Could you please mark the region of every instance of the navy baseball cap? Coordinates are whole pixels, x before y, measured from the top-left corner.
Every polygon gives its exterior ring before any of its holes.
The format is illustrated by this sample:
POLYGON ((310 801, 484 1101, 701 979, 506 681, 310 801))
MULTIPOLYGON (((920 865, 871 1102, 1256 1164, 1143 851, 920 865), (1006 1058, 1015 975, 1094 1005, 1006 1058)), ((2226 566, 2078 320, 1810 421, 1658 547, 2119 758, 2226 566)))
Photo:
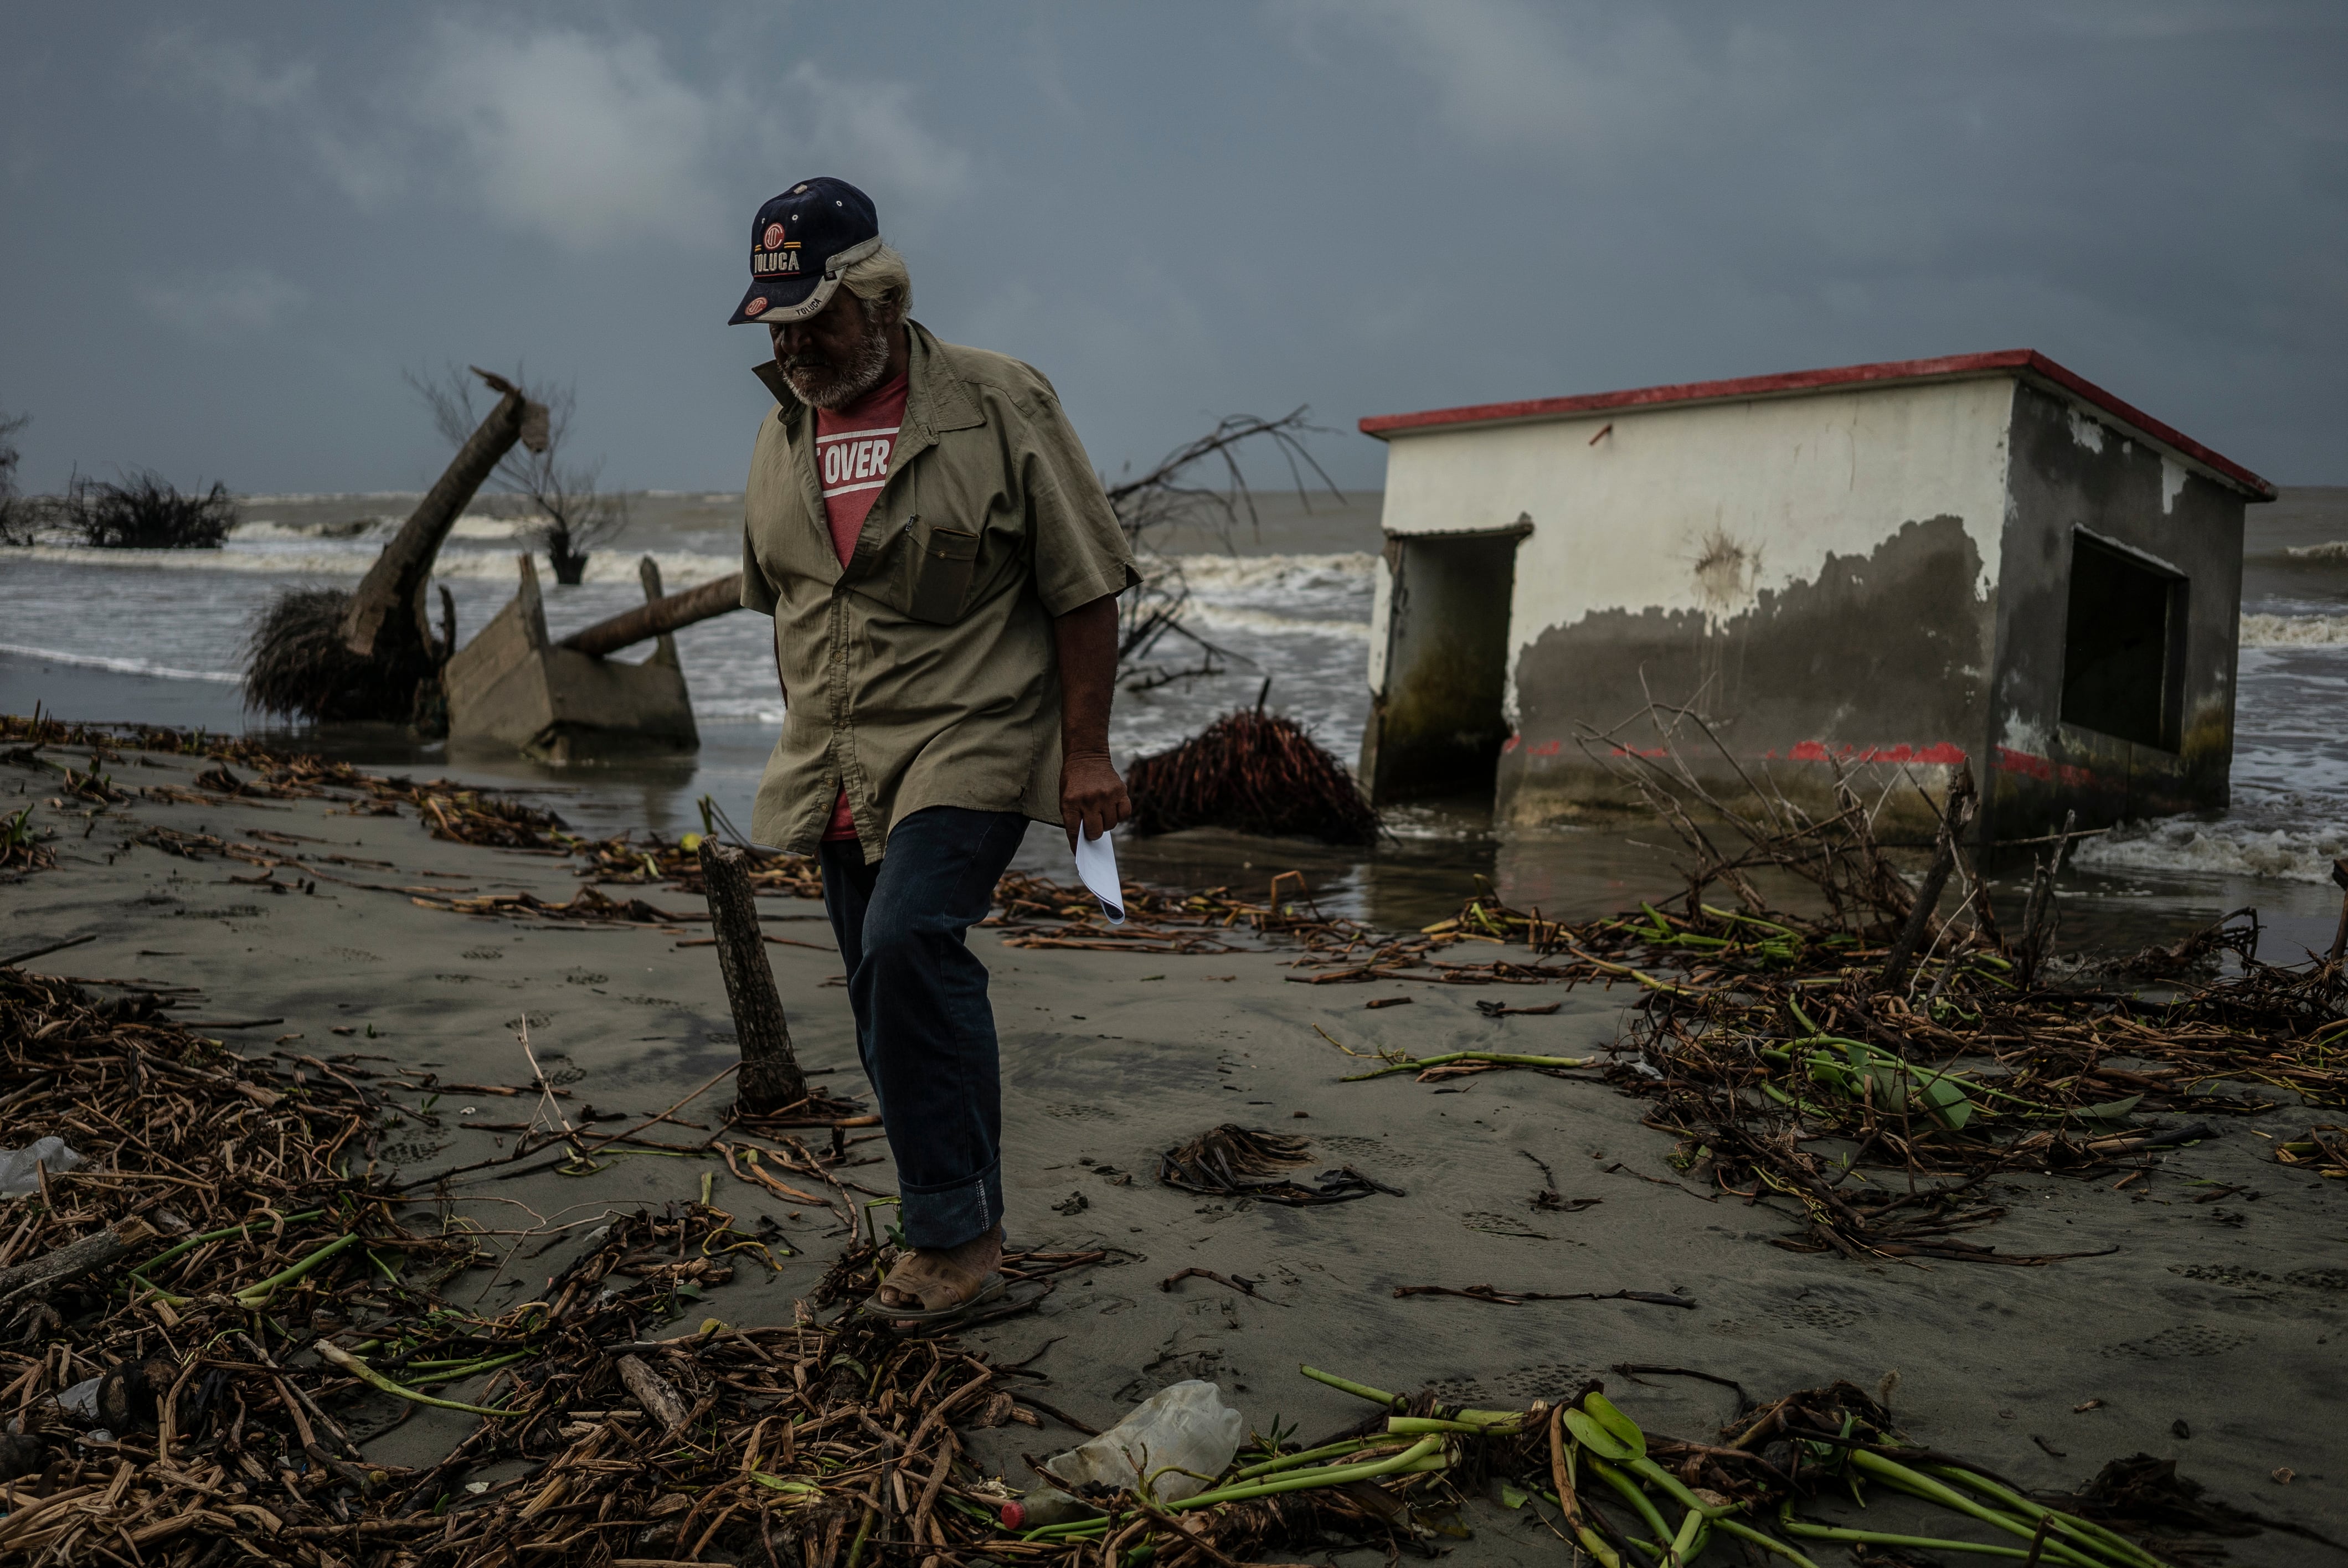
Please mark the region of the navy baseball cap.
POLYGON ((762 205, 752 225, 751 283, 728 324, 804 321, 820 312, 834 295, 845 269, 882 248, 874 204, 861 190, 839 179, 819 177, 798 183, 762 205))

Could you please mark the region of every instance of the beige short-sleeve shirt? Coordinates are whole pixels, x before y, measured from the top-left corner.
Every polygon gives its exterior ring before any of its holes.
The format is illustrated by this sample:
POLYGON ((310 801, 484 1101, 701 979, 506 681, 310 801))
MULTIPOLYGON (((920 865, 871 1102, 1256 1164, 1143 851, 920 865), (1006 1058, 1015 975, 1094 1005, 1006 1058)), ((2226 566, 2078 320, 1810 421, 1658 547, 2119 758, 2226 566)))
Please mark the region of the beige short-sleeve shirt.
POLYGON ((813 455, 815 413, 792 395, 771 362, 757 368, 779 405, 759 425, 746 494, 742 604, 773 617, 777 661, 786 700, 786 721, 757 791, 750 831, 757 842, 812 854, 844 789, 868 864, 881 858, 891 826, 903 815, 936 804, 1014 812, 1057 825, 1062 718, 1052 619, 1139 583, 1127 540, 1048 381, 1029 366, 1003 355, 946 343, 911 323, 907 409, 889 469, 849 563, 841 566, 828 529, 813 455))

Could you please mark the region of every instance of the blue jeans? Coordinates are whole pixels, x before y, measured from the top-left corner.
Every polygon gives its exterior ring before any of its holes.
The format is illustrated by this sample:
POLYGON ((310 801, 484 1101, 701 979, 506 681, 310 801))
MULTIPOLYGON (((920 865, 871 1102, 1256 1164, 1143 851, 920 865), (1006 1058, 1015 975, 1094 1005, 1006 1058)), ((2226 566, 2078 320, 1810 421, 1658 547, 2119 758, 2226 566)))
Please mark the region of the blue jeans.
POLYGON ((1004 1216, 1000 1171, 1001 1103, 997 1038, 987 994, 989 971, 965 943, 966 929, 987 914, 995 885, 1024 837, 1027 820, 1021 815, 932 805, 895 823, 881 862, 868 866, 856 841, 825 842, 819 851, 826 907, 846 968, 861 1062, 875 1096, 898 1170, 903 1235, 914 1248, 942 1249, 977 1238, 1004 1216))

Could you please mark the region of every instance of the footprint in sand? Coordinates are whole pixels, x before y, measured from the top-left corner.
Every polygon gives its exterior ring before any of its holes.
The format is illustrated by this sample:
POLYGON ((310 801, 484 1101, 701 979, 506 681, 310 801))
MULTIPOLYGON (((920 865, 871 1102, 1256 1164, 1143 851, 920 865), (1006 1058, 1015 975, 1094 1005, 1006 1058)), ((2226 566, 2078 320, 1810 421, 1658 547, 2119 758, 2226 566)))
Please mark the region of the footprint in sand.
POLYGON ((2106 1346, 2100 1354, 2109 1358, 2166 1359, 2219 1355, 2248 1344, 2250 1337, 2224 1329, 2199 1325, 2182 1325, 2164 1329, 2144 1339, 2106 1346))

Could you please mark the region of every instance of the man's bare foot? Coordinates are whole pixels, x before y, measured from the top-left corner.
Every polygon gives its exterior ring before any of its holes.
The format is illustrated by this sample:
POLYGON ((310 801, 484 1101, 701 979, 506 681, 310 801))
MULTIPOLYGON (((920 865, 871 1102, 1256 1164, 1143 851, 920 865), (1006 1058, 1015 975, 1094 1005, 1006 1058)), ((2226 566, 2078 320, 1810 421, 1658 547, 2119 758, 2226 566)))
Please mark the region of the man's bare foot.
POLYGON ((933 1312, 957 1307, 973 1297, 1001 1264, 1003 1234, 999 1225, 980 1236, 951 1249, 914 1249, 898 1260, 874 1297, 880 1307, 933 1312))

